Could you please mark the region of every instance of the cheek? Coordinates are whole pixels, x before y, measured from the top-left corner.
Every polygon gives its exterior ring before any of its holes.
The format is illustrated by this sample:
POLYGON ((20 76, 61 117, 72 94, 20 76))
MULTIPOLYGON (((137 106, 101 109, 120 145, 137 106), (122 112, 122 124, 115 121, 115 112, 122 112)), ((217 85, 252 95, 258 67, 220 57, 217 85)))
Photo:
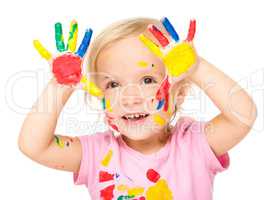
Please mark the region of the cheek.
POLYGON ((119 92, 115 90, 106 90, 104 93, 104 98, 102 100, 102 104, 103 110, 104 110, 109 113, 113 113, 112 114, 116 112, 117 109, 118 111, 119 103, 119 92))

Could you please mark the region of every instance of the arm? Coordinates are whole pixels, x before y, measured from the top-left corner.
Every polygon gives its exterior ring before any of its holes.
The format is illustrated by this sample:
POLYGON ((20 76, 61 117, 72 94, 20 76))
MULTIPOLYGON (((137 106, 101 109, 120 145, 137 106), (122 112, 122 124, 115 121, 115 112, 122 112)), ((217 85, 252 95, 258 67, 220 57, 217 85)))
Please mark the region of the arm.
POLYGON ((53 78, 48 84, 28 114, 22 126, 18 141, 19 148, 26 156, 39 163, 52 168, 76 172, 78 171, 80 164, 81 156, 81 145, 78 138, 74 138, 63 136, 59 136, 55 137, 54 133, 58 118, 61 111, 66 102, 71 95, 74 89, 70 87, 61 87, 53 78), (70 145, 62 145, 67 143, 70 145))
POLYGON ((199 60, 198 65, 194 72, 189 75, 188 79, 202 89, 219 109, 220 113, 208 122, 205 130, 207 139, 210 146, 217 156, 219 156, 225 153, 234 146, 242 140, 247 134, 250 130, 254 123, 256 118, 257 112, 255 104, 252 99, 243 88, 240 87, 236 82, 219 70, 214 66, 202 58, 199 60))

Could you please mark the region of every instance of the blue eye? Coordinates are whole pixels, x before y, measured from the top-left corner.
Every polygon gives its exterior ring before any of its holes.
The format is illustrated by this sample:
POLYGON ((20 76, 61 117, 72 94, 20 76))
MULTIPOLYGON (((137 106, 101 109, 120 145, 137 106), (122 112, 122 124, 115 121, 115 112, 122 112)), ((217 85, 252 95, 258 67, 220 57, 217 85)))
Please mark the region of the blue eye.
POLYGON ((108 83, 107 82, 106 89, 110 88, 114 88, 118 86, 119 84, 117 82, 111 81, 108 83))
POLYGON ((152 77, 144 77, 143 79, 143 83, 148 84, 157 83, 157 81, 152 77))

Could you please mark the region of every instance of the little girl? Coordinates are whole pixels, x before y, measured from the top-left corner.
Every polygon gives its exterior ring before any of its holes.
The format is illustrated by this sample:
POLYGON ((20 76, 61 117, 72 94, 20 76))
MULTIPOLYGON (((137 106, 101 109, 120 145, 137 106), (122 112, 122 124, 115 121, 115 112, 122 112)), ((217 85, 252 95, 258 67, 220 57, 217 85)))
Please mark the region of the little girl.
MULTIPOLYGON (((72 137, 54 134, 58 116, 75 87, 60 86, 60 77, 68 77, 67 85, 75 85, 71 80, 80 79, 76 73, 65 74, 59 70, 54 71, 55 78, 50 81, 26 118, 22 127, 19 138, 19 147, 22 152, 33 160, 49 167, 73 172, 74 184, 82 184, 87 187, 92 199, 165 200, 175 199, 190 200, 212 200, 213 185, 214 175, 228 168, 229 162, 228 151, 242 140, 250 130, 256 118, 256 107, 250 96, 233 80, 207 61, 197 55, 192 42, 195 31, 195 20, 191 23, 187 39, 182 42, 167 18, 163 19, 161 24, 158 20, 147 18, 135 18, 126 20, 113 24, 104 30, 92 43, 88 57, 90 61, 89 70, 91 85, 87 88, 91 94, 95 94, 102 102, 105 114, 105 121, 109 128, 107 131, 78 137, 72 137), (220 110, 219 114, 209 121, 197 121, 189 117, 180 116, 174 127, 170 123, 183 102, 190 83, 195 84, 203 90, 220 110), (181 70, 175 66, 183 62, 181 70), (44 113, 44 108, 50 109, 44 113), (232 92, 235 87, 237 92, 232 92)), ((60 50, 63 44, 59 39, 56 47, 60 50)), ((43 56, 49 60, 51 56, 43 52, 43 56)), ((67 55, 72 55, 73 50, 67 55)))

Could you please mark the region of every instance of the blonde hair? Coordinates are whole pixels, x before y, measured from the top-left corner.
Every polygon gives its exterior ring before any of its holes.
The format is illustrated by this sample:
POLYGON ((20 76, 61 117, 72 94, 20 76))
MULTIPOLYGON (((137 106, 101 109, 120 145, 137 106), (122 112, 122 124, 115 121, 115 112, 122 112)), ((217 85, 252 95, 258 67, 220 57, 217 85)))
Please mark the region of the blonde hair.
MULTIPOLYGON (((108 47, 115 42, 127 38, 131 36, 137 36, 141 34, 146 32, 148 25, 153 24, 159 28, 163 33, 167 35, 166 31, 159 20, 152 18, 145 18, 139 17, 141 18, 131 18, 122 20, 114 23, 110 25, 99 34, 94 40, 91 44, 89 51, 87 70, 87 74, 89 74, 89 77, 94 83, 95 81, 94 77, 91 76, 91 74, 96 72, 97 70, 97 63, 98 57, 102 51, 103 50, 107 47, 108 47)), ((175 107, 175 112, 173 113, 173 117, 170 118, 173 119, 168 122, 168 130, 170 127, 170 122, 175 118, 176 112, 180 110, 179 108, 175 107)), ((189 83, 183 80, 180 85, 187 84, 189 83)), ((86 99, 87 97, 87 93, 85 97, 86 99)))
POLYGON ((89 69, 87 69, 89 73, 94 72, 96 72, 96 64, 99 56, 102 50, 115 42, 126 38, 132 36, 136 36, 146 31, 149 24, 154 24, 161 28, 161 24, 158 20, 151 18, 129 18, 131 19, 127 19, 116 22, 110 25, 99 34, 94 40, 91 44, 89 57, 88 68, 89 69))

